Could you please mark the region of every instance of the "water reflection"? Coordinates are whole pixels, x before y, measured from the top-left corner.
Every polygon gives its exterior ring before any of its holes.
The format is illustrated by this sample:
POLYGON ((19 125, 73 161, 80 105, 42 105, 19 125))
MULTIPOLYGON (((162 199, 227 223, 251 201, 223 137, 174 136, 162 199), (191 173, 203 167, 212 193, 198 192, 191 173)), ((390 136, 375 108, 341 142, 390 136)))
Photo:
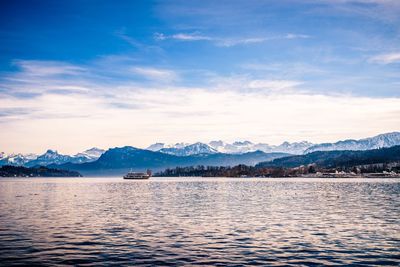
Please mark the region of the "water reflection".
POLYGON ((399 252, 400 180, 374 180, 340 179, 336 180, 300 179, 246 179, 156 178, 146 181, 129 181, 113 178, 55 179, 0 179, 0 262, 5 265, 26 263, 103 265, 128 263, 146 265, 235 265, 246 264, 279 265, 283 263, 295 265, 326 264, 363 264, 368 265, 379 264, 400 265, 399 252))

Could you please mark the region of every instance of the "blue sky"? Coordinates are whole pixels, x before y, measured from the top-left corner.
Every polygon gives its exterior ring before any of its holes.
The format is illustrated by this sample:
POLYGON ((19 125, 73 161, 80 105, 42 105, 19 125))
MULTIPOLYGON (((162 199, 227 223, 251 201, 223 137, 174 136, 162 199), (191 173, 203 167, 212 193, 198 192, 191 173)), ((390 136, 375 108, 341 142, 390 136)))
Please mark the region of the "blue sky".
POLYGON ((395 0, 300 0, 266 1, 117 1, 1 1, 0 13, 0 149, 9 152, 40 152, 50 147, 69 153, 93 146, 108 147, 130 145, 144 147, 153 142, 206 141, 221 139, 228 141, 247 139, 274 144, 287 140, 292 141, 309 140, 314 142, 333 141, 344 138, 359 138, 387 131, 400 130, 400 2, 395 0))

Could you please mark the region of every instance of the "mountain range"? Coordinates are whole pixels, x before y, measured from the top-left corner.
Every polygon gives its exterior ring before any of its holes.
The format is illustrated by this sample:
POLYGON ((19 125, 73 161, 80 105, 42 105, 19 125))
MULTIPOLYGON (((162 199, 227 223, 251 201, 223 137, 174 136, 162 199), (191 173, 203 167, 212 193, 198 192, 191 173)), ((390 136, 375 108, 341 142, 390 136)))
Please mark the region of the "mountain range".
POLYGON ((23 166, 28 167, 39 166, 46 166, 52 164, 62 164, 70 162, 75 163, 82 163, 94 161, 98 159, 105 150, 97 148, 92 148, 72 156, 68 155, 63 155, 54 150, 47 150, 44 154, 40 155, 32 154, 15 154, 5 155, 5 153, 0 153, 0 166, 6 165, 23 166))
POLYGON ((180 166, 193 166, 197 165, 218 166, 228 166, 240 164, 254 165, 259 162, 272 160, 280 157, 284 157, 290 155, 285 153, 266 153, 259 151, 237 154, 212 153, 210 154, 199 154, 183 156, 178 156, 160 152, 147 150, 127 146, 109 149, 96 161, 78 164, 74 163, 68 163, 59 165, 55 164, 49 165, 51 167, 78 171, 85 175, 121 175, 130 170, 142 171, 148 168, 154 171, 159 171, 168 168, 174 168, 180 166))
POLYGON ((158 143, 153 144, 146 148, 148 150, 161 152, 174 155, 190 155, 206 153, 214 153, 237 154, 259 151, 267 153, 272 153, 276 152, 294 154, 302 154, 307 149, 314 145, 311 143, 306 141, 290 143, 289 142, 285 142, 279 145, 269 145, 265 143, 255 143, 248 141, 238 141, 231 143, 227 143, 220 140, 218 141, 212 141, 208 143, 202 143, 198 142, 193 144, 181 143, 172 144, 158 143))
POLYGON ((170 145, 162 143, 156 143, 144 149, 130 147, 112 148, 106 151, 98 148, 92 148, 73 155, 63 155, 54 150, 47 150, 43 155, 27 154, 10 154, 0 153, 0 166, 5 165, 32 167, 37 166, 70 167, 76 170, 87 170, 91 172, 97 170, 110 170, 131 168, 135 169, 148 168, 160 169, 167 167, 198 165, 225 166, 235 164, 242 164, 253 165, 263 161, 268 161, 277 158, 293 155, 300 155, 312 153, 318 151, 351 150, 369 150, 400 145, 400 132, 392 132, 358 140, 349 139, 332 143, 313 144, 306 141, 290 143, 286 142, 279 145, 269 145, 265 143, 253 143, 249 141, 239 141, 231 143, 220 141, 212 141, 208 143, 199 143, 190 144, 182 142, 170 145))
POLYGON ((195 144, 179 143, 174 144, 156 143, 145 148, 152 151, 157 151, 178 156, 199 154, 206 153, 215 153, 238 154, 257 151, 261 151, 267 153, 279 152, 297 155, 305 154, 317 151, 348 150, 369 150, 373 149, 400 145, 400 132, 392 132, 358 140, 349 139, 332 143, 328 143, 314 144, 308 141, 294 142, 293 143, 285 142, 279 145, 270 145, 266 143, 254 143, 250 141, 238 141, 231 143, 227 143, 220 140, 207 143, 193 143, 195 144))
POLYGON ((168 154, 179 156, 187 156, 201 154, 212 154, 220 152, 213 148, 208 145, 203 143, 198 142, 193 144, 192 144, 181 147, 168 147, 162 148, 156 151, 168 154))
POLYGON ((350 139, 342 141, 339 141, 335 143, 325 143, 314 145, 306 149, 303 153, 304 154, 310 153, 316 151, 321 151, 344 150, 368 150, 380 148, 389 147, 400 145, 400 132, 394 132, 382 134, 372 137, 358 140, 350 139))

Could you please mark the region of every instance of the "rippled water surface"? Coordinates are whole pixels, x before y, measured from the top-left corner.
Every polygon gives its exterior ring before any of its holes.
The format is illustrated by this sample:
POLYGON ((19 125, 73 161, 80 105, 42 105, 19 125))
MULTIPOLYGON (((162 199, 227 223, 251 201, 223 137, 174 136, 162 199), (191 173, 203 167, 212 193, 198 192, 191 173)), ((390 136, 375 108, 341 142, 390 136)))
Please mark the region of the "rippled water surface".
POLYGON ((71 178, 35 179, 0 179, 0 265, 25 264, 58 265, 220 265, 363 265, 400 265, 400 181, 389 179, 380 180, 366 179, 253 179, 155 178, 145 181, 127 181, 117 178, 71 178))

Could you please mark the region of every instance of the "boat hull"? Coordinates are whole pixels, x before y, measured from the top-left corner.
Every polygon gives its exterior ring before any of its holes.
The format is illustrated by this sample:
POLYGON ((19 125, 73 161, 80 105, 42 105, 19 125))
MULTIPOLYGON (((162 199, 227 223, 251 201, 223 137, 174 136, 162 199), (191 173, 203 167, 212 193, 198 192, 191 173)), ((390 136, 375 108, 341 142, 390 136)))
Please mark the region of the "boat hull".
POLYGON ((135 172, 131 171, 129 172, 122 177, 125 179, 136 180, 140 180, 149 179, 151 176, 151 171, 149 170, 146 171, 148 172, 135 172))
POLYGON ((145 180, 150 178, 150 176, 138 177, 133 177, 123 176, 123 179, 134 180, 145 180))

